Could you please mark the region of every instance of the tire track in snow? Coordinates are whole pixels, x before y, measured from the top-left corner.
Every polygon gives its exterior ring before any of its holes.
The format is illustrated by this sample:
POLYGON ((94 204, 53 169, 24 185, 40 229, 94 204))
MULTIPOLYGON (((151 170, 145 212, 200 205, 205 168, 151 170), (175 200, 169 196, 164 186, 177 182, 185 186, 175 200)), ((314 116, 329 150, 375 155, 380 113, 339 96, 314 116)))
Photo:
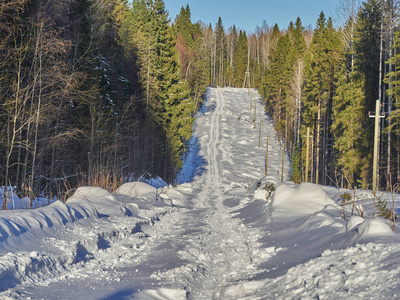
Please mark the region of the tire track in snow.
MULTIPOLYGON (((165 237, 158 233, 164 231, 165 223, 169 224, 170 220, 178 218, 179 213, 177 209, 166 206, 144 215, 142 219, 131 217, 118 217, 110 219, 83 220, 69 224, 64 229, 58 229, 60 237, 46 237, 38 241, 44 247, 54 248, 55 255, 44 255, 36 252, 28 253, 22 252, 7 254, 10 265, 6 266, 0 260, 0 276, 3 280, 0 284, 0 299, 16 299, 29 298, 31 289, 35 289, 35 294, 47 289, 47 286, 65 281, 69 281, 72 287, 82 280, 86 280, 96 275, 95 279, 111 285, 119 281, 124 272, 118 270, 127 265, 139 265, 146 261, 149 250, 156 248, 165 237), (66 236, 73 236, 72 241, 66 236), (94 227, 89 231, 88 226, 94 227), (13 280, 9 282, 3 279, 13 280)), ((75 296, 64 296, 64 299, 73 299, 75 296)), ((86 299, 97 299, 93 294, 86 299)), ((58 298, 57 288, 55 292, 58 298)))
POLYGON ((223 184, 222 175, 222 162, 217 156, 221 154, 225 160, 227 155, 222 151, 221 134, 221 122, 225 109, 225 97, 219 89, 215 89, 216 107, 210 116, 209 137, 209 142, 207 146, 206 158, 208 165, 208 171, 204 175, 204 184, 200 186, 201 191, 198 195, 198 200, 202 208, 206 208, 207 212, 204 216, 207 228, 201 236, 192 237, 192 245, 188 247, 182 257, 197 261, 197 266, 193 266, 194 274, 182 276, 182 268, 175 271, 176 280, 184 282, 190 298, 197 299, 218 299, 222 297, 225 291, 232 283, 242 279, 248 279, 255 271, 246 235, 248 234, 247 230, 239 220, 232 217, 223 204, 224 199, 224 191, 228 188, 223 184))

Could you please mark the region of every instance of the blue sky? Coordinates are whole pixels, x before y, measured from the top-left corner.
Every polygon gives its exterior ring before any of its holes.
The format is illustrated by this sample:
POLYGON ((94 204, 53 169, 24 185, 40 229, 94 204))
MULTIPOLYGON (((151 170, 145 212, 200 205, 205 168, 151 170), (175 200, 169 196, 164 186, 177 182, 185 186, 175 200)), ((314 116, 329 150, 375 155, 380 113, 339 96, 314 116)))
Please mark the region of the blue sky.
POLYGON ((281 29, 286 29, 291 21, 295 22, 298 16, 301 18, 303 26, 311 25, 314 28, 320 12, 324 11, 325 15, 334 18, 336 9, 340 0, 164 0, 166 8, 169 12, 169 16, 173 21, 183 5, 189 4, 192 15, 192 22, 196 22, 200 20, 206 24, 211 23, 214 28, 219 16, 221 16, 224 28, 227 29, 234 24, 240 29, 246 30, 246 32, 254 32, 257 25, 262 26, 264 19, 271 28, 276 22, 281 29))

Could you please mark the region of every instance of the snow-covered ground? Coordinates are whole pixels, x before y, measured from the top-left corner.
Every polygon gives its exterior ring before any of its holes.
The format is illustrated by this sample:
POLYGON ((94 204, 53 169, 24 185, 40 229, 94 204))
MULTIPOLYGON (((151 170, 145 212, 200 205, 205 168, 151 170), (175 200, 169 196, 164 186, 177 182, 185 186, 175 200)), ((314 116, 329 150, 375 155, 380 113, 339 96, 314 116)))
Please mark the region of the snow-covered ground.
MULTIPOLYGON (((65 204, 58 201, 44 208, 0 212, 0 299, 310 299, 365 299, 400 298, 400 237, 382 220, 352 216, 348 209, 344 220, 342 209, 338 202, 340 192, 333 188, 306 183, 299 185, 289 182, 281 183, 282 161, 282 148, 275 135, 272 123, 264 113, 258 94, 249 95, 248 89, 209 88, 207 101, 198 116, 189 154, 179 177, 179 185, 156 188, 141 182, 123 184, 113 195, 99 188, 81 187, 65 204), (268 177, 265 176, 266 136, 269 135, 268 163, 268 177), (257 99, 257 120, 254 127, 254 102, 250 111, 250 98, 257 99), (261 119, 261 147, 258 148, 261 119)), ((288 158, 284 157, 284 181, 289 170, 288 158)), ((367 211, 370 200, 360 197, 359 203, 366 203, 367 211)))

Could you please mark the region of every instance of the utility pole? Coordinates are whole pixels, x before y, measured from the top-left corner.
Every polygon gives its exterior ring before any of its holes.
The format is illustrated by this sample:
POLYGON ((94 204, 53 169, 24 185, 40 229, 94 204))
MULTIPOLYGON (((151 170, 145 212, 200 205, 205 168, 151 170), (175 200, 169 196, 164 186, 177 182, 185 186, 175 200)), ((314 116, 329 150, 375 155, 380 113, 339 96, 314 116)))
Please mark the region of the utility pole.
POLYGON ((256 106, 257 102, 256 104, 256 98, 255 96, 254 110, 254 129, 256 126, 256 108, 257 104, 256 106))
POLYGON ((284 165, 285 147, 285 139, 283 139, 282 144, 282 163, 281 182, 283 182, 284 165))
POLYGON ((246 76, 247 74, 248 86, 248 93, 250 93, 250 43, 248 43, 248 56, 247 69, 246 76))
POLYGON ((245 76, 243 84, 243 88, 247 87, 246 86, 246 82, 247 80, 248 94, 249 96, 250 94, 250 72, 248 68, 246 72, 245 71, 245 76))
POLYGON ((252 111, 252 94, 251 92, 250 101, 250 111, 252 111))
POLYGON ((248 94, 250 94, 250 71, 248 71, 248 80, 247 78, 248 82, 248 94))
MULTIPOLYGON (((314 162, 312 161, 310 170, 311 172, 310 182, 313 182, 314 174, 314 162)), ((314 141, 315 140, 311 139, 311 158, 314 158, 314 141)))
POLYGON ((376 100, 376 105, 375 116, 371 116, 371 114, 369 117, 375 118, 375 123, 374 140, 373 161, 373 178, 372 189, 372 193, 376 196, 377 183, 378 167, 378 157, 379 137, 379 119, 385 117, 380 115, 380 99, 376 100))
POLYGON ((268 176, 268 156, 269 140, 269 136, 267 136, 266 152, 266 156, 265 169, 265 176, 268 176))
POLYGON ((306 163, 305 178, 305 182, 308 182, 308 178, 309 164, 309 138, 313 137, 311 136, 310 135, 310 129, 311 128, 307 127, 307 135, 302 137, 306 137, 307 138, 306 147, 306 163))

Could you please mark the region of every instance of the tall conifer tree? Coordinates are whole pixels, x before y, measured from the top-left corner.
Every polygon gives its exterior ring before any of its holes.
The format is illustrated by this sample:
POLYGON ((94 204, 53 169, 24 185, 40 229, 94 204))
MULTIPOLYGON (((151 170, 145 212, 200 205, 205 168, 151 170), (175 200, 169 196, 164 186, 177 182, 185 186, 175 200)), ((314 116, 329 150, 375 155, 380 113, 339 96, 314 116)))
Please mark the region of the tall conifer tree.
POLYGON ((240 87, 244 86, 243 85, 244 79, 245 78, 248 64, 248 43, 246 33, 240 29, 239 33, 238 40, 235 48, 233 64, 234 70, 235 86, 240 87))

